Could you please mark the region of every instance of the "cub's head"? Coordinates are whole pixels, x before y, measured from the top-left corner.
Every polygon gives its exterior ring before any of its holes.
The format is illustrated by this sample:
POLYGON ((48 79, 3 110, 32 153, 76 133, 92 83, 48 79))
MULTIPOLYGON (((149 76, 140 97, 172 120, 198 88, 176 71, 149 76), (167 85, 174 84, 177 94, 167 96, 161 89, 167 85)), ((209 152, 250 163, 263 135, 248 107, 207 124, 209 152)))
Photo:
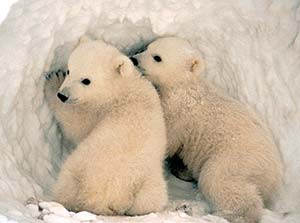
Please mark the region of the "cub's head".
POLYGON ((147 50, 142 53, 138 54, 131 58, 134 64, 139 67, 144 74, 146 78, 153 82, 155 86, 162 87, 170 87, 188 80, 193 76, 200 74, 204 68, 204 64, 199 52, 193 49, 189 42, 183 39, 175 37, 166 37, 158 39, 150 44, 147 48, 147 50))
POLYGON ((86 102, 90 102, 95 100, 105 102, 111 98, 115 93, 118 87, 116 83, 122 78, 129 78, 139 76, 139 74, 134 67, 131 61, 126 56, 122 54, 115 48, 99 40, 93 41, 84 36, 80 40, 79 44, 70 56, 68 63, 68 70, 66 78, 61 86, 57 95, 60 100, 65 103, 78 104, 86 102))

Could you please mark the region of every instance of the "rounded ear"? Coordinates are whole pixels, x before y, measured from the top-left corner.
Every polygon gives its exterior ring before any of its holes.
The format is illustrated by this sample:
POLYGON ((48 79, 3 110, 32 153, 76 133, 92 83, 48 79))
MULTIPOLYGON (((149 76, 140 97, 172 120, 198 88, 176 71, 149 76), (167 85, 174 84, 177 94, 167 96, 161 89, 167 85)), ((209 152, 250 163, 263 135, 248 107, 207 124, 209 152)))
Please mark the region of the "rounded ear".
POLYGON ((115 67, 117 71, 121 76, 125 77, 136 76, 140 76, 139 72, 136 70, 133 64, 128 57, 127 57, 123 55, 119 57, 118 57, 116 61, 117 61, 116 65, 115 67))
POLYGON ((199 74, 203 72, 205 68, 205 65, 203 59, 199 57, 195 57, 189 61, 189 66, 190 72, 194 73, 195 74, 199 74))
POLYGON ((79 40, 79 44, 81 44, 85 42, 91 41, 91 39, 86 35, 82 35, 84 36, 81 36, 79 40))

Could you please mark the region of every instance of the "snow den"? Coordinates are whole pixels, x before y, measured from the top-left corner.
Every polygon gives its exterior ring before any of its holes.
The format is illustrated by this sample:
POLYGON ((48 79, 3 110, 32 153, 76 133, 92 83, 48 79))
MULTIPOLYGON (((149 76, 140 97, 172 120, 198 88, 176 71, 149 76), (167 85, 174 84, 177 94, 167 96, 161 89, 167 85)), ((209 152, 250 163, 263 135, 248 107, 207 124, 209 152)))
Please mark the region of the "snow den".
MULTIPOLYGON (((110 0, 101 1, 89 0, 20 0, 12 7, 7 19, 0 25, 0 62, 1 66, 0 81, 0 214, 15 216, 17 210, 23 212, 23 202, 33 196, 45 199, 51 199, 50 189, 58 174, 62 161, 71 150, 63 140, 43 95, 44 79, 45 72, 65 67, 70 53, 74 48, 80 36, 86 34, 95 39, 103 39, 129 55, 141 48, 159 36, 179 36, 187 39, 203 53, 207 65, 205 75, 209 79, 226 90, 231 96, 251 105, 262 116, 267 120, 282 154, 285 165, 285 185, 274 205, 274 213, 288 213, 280 222, 295 222, 300 219, 300 140, 298 135, 300 131, 300 39, 299 34, 300 22, 300 0, 279 1, 273 0, 216 1, 206 0, 110 0)), ((178 195, 179 182, 175 180, 170 183, 170 199, 177 198, 194 201, 190 191, 195 189, 187 187, 178 195)), ((30 219, 30 216, 19 216, 20 219, 30 219)))

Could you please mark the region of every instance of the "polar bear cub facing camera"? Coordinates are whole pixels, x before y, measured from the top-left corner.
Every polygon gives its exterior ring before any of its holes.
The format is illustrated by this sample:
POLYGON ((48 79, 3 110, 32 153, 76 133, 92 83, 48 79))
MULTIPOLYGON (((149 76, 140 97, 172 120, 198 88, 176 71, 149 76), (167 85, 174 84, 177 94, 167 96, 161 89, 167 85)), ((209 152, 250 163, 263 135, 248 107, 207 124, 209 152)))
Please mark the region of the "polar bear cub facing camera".
POLYGON ((201 75, 204 65, 199 53, 194 50, 188 42, 182 39, 173 37, 159 38, 149 45, 146 51, 135 56, 133 60, 143 71, 146 78, 152 81, 159 90, 167 129, 167 150, 170 157, 177 154, 192 173, 194 178, 198 180, 199 187, 205 196, 211 203, 217 214, 222 216, 233 222, 255 223, 261 218, 264 201, 269 202, 282 183, 282 166, 280 156, 269 130, 251 109, 231 98, 206 81, 201 75))
POLYGON ((73 153, 68 157, 63 165, 54 189, 54 196, 57 201, 74 211, 87 210, 97 214, 108 215, 139 215, 162 210, 167 202, 167 196, 166 183, 163 176, 163 161, 165 156, 166 140, 166 133, 162 111, 159 98, 151 83, 140 76, 129 59, 113 47, 101 41, 93 41, 83 37, 79 45, 70 56, 68 64, 69 72, 65 74, 61 72, 56 74, 50 74, 47 78, 45 92, 49 105, 67 137, 73 140, 78 145, 73 153))

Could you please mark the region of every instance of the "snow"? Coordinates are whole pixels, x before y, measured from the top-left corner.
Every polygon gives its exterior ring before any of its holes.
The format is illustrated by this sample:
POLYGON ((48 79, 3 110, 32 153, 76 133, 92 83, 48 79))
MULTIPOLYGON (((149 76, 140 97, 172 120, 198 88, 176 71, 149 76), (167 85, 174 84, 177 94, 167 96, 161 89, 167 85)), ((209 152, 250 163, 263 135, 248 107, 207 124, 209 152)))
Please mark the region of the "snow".
POLYGON ((82 211, 78 213, 73 216, 72 217, 72 218, 77 219, 81 221, 91 221, 96 220, 96 215, 90 213, 85 211, 82 211))
POLYGON ((4 0, 6 1, 2 1, 0 4, 1 5, 0 12, 0 23, 4 20, 7 15, 12 4, 14 4, 14 3, 18 1, 16 0, 4 0))
MULTIPOLYGON (((276 200, 272 211, 266 210, 262 222, 299 222, 300 216, 300 139, 298 135, 300 131, 300 87, 300 57, 299 21, 300 17, 300 0, 279 1, 275 0, 214 1, 206 0, 108 0, 100 1, 90 0, 19 0, 11 9, 6 20, 0 25, 0 62, 1 66, 0 113, 0 217, 6 216, 4 221, 37 222, 24 205, 24 201, 33 196, 43 200, 51 201, 51 188, 59 171, 60 165, 71 149, 68 144, 63 141, 45 101, 43 93, 44 72, 65 66, 69 55, 81 35, 86 33, 95 38, 101 38, 116 46, 128 55, 160 35, 176 35, 189 39, 194 46, 202 52, 207 62, 206 77, 227 91, 231 96, 249 104, 259 112, 268 122, 282 154, 285 165, 285 184, 276 200)), ((100 217, 102 222, 218 222, 216 219, 205 220, 201 215, 207 215, 209 208, 193 184, 181 182, 168 175, 170 189, 170 211, 132 218, 124 217, 100 217), (189 210, 172 208, 185 201, 189 210), (193 216, 181 214, 185 211, 193 216)))
POLYGON ((58 216, 59 215, 49 214, 51 215, 46 215, 43 219, 45 222, 50 223, 59 223, 57 222, 62 223, 80 223, 80 221, 78 220, 73 219, 68 217, 58 216))

